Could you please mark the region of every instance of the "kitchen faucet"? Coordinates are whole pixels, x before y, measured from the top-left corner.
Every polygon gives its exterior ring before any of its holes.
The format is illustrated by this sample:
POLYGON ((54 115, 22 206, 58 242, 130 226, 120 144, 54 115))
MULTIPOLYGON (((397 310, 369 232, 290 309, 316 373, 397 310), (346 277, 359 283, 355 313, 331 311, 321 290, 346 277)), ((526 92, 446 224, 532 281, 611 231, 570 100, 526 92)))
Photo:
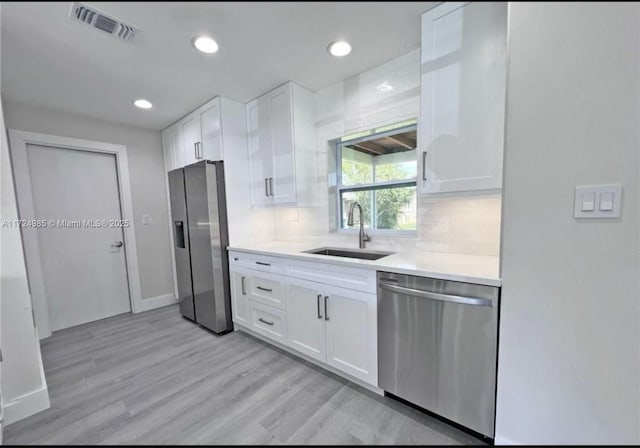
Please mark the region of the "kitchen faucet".
POLYGON ((347 226, 353 226, 354 216, 354 210, 357 205, 359 212, 359 221, 360 225, 359 232, 359 248, 364 250, 365 246, 365 242, 370 241, 370 237, 368 235, 364 230, 364 218, 362 206, 355 200, 351 205, 349 210, 347 226))

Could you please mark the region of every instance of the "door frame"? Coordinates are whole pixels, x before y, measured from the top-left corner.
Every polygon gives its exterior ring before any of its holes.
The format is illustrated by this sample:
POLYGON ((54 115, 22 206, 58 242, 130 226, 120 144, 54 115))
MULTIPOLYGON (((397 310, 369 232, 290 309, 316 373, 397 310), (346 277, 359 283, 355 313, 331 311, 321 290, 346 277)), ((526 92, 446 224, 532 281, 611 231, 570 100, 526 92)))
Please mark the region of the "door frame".
MULTIPOLYGON (((129 221, 130 225, 123 228, 125 260, 131 309, 134 314, 143 310, 133 214, 127 152, 126 146, 117 144, 9 129, 9 143, 16 190, 19 220, 35 220, 35 210, 30 172, 27 155, 27 145, 37 145, 46 147, 85 151, 115 155, 117 177, 122 219, 129 221)), ((51 335, 48 308, 37 229, 33 228, 21 228, 29 286, 33 305, 35 323, 41 340, 51 335)))

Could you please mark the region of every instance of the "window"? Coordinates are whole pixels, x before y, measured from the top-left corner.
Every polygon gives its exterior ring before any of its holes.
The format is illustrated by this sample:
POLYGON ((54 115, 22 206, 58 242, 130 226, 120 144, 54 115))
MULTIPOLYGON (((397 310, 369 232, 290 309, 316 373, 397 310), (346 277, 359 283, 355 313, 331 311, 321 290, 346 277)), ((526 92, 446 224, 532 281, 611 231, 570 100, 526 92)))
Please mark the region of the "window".
MULTIPOLYGON (((342 139, 337 145, 337 193, 338 221, 340 229, 349 229, 347 224, 349 209, 353 203, 357 202, 362 206, 364 213, 364 224, 366 228, 383 232, 416 232, 417 200, 416 178, 417 172, 416 135, 415 120, 409 126, 404 122, 400 128, 392 126, 386 127, 383 132, 370 131, 342 139)), ((358 215, 354 216, 354 227, 359 226, 358 215)))

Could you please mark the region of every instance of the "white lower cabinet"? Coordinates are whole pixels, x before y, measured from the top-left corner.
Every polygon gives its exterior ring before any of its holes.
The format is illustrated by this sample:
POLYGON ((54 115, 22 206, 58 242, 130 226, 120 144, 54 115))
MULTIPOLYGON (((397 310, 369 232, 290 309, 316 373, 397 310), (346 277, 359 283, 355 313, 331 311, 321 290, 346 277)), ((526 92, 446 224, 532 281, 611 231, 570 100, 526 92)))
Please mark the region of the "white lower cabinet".
POLYGON ((299 262, 298 260, 276 257, 254 258, 258 255, 230 252, 230 276, 233 320, 235 325, 265 337, 332 368, 370 385, 378 387, 377 362, 377 297, 375 293, 375 272, 365 269, 349 268, 348 276, 359 280, 348 285, 356 285, 356 289, 335 285, 345 283, 345 273, 326 263, 299 262), (322 273, 322 281, 316 281, 322 273))
POLYGON ((287 288, 288 340, 290 347, 320 361, 326 361, 326 345, 324 311, 324 297, 320 290, 321 284, 303 280, 288 278, 286 282, 287 288))
POLYGON ((327 364, 337 369, 371 384, 377 385, 377 303, 375 294, 356 291, 303 280, 287 278, 287 301, 288 341, 290 347, 327 364))
POLYGON ((326 333, 326 362, 333 367, 371 384, 377 384, 377 294, 366 293, 350 290, 343 288, 329 287, 324 290, 328 297, 327 309, 325 311, 326 333))
POLYGON ((249 319, 249 276, 246 270, 230 270, 230 285, 232 305, 232 318, 235 323, 243 325, 249 325, 250 320, 249 319))

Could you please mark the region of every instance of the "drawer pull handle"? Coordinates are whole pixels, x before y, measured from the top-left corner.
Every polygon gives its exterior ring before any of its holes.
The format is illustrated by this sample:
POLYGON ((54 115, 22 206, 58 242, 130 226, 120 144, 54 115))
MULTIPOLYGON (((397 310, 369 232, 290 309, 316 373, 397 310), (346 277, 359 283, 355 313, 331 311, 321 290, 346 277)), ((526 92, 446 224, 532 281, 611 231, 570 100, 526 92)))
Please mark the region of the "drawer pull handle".
POLYGON ((274 290, 266 288, 259 286, 257 286, 256 289, 258 289, 262 291, 268 292, 272 292, 274 290))
POLYGON ((255 264, 265 266, 271 266, 271 264, 269 263, 262 262, 256 261, 255 264))
POLYGON ((270 322, 265 320, 261 318, 257 319, 261 322, 270 326, 273 326, 274 324, 274 322, 270 322))

